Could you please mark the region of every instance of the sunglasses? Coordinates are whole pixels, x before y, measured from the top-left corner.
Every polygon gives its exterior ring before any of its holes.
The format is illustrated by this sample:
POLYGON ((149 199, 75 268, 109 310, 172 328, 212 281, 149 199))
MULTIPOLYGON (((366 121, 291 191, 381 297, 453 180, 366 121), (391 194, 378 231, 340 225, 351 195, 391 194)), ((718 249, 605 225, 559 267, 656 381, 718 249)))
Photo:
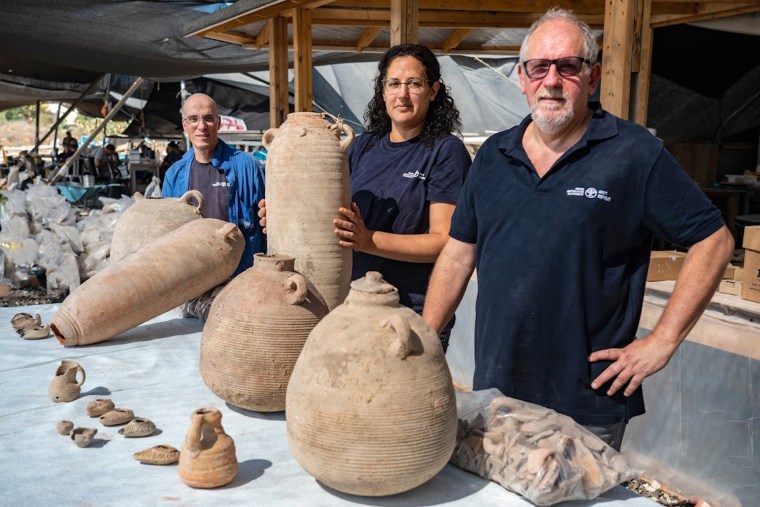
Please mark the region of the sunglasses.
POLYGON ((214 125, 220 117, 217 115, 206 115, 200 116, 196 115, 192 115, 183 118, 183 122, 184 121, 188 122, 191 126, 196 126, 200 123, 201 119, 205 124, 210 125, 214 125))
POLYGON ((556 65, 557 72, 562 77, 568 78, 576 76, 581 72, 584 63, 591 65, 590 60, 580 57, 566 57, 557 59, 534 59, 523 61, 523 67, 528 78, 533 79, 540 79, 545 77, 549 72, 551 66, 556 65))

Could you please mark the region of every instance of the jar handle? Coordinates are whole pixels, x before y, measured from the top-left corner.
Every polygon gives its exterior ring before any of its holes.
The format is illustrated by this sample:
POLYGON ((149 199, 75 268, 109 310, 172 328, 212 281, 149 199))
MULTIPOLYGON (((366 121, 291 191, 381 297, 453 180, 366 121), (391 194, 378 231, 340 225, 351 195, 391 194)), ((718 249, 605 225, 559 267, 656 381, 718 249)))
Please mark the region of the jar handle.
POLYGON ((275 131, 276 133, 277 128, 271 128, 267 130, 263 133, 262 140, 262 144, 264 145, 265 149, 270 150, 270 148, 271 144, 274 139, 275 131))
POLYGON ((303 303, 306 299, 308 292, 308 286, 305 277, 299 273, 294 273, 287 277, 286 281, 288 294, 287 298, 289 305, 297 305, 303 303))
POLYGON ((347 124, 341 121, 338 125, 343 133, 347 135, 346 139, 340 141, 340 148, 342 152, 346 152, 349 147, 355 138, 355 134, 352 128, 347 124))
POLYGON ((143 195, 139 192, 135 192, 132 197, 136 200, 143 200, 145 199, 143 195))
POLYGON ((180 197, 180 202, 187 204, 191 204, 191 199, 194 198, 198 204, 197 209, 198 213, 202 213, 204 204, 204 198, 201 192, 193 189, 188 191, 180 197))
POLYGON ((392 340, 389 350, 390 353, 402 360, 413 354, 420 353, 422 349, 420 341, 412 332, 408 320, 400 314, 393 314, 388 319, 383 322, 383 327, 388 326, 393 330, 395 335, 392 340))
POLYGON ((238 228, 234 224, 230 223, 224 223, 215 233, 216 237, 225 240, 233 240, 232 236, 238 228))
MULTIPOLYGON (((76 369, 79 372, 81 372, 82 378, 81 382, 76 383, 77 386, 80 387, 84 384, 86 378, 86 374, 85 371, 81 365, 77 364, 76 369)), ((76 377, 75 375, 75 379, 76 381, 76 377)))

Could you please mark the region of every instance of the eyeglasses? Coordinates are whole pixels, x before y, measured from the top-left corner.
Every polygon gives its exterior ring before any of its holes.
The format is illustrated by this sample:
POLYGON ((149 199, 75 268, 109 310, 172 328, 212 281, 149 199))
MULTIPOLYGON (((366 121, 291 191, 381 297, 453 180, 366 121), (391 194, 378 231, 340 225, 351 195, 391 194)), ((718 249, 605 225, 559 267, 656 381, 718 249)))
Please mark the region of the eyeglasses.
POLYGON ((394 79, 383 80, 382 83, 386 91, 390 94, 395 94, 399 92, 402 85, 406 85, 407 89, 411 93, 420 93, 424 87, 425 83, 431 82, 428 80, 417 78, 411 78, 404 82, 394 79))
POLYGON ((201 120, 207 125, 214 125, 220 117, 217 115, 204 115, 202 116, 194 115, 183 118, 183 121, 187 121, 191 126, 197 126, 201 120))
POLYGON ((556 65, 557 71, 561 77, 569 78, 576 76, 580 73, 584 63, 591 65, 590 60, 580 57, 566 57, 557 59, 534 59, 523 61, 523 67, 527 76, 531 79, 540 79, 545 77, 549 72, 551 66, 556 65))

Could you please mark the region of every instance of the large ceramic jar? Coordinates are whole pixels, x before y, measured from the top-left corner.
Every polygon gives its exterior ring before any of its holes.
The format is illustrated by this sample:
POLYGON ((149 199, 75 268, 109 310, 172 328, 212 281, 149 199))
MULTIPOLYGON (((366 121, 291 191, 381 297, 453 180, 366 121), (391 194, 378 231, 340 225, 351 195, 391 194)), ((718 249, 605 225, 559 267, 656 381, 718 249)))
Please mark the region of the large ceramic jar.
POLYGON ((269 412, 285 410, 285 397, 288 381, 297 359, 310 332, 327 313, 327 307, 310 282, 302 275, 294 270, 294 257, 282 255, 267 255, 258 253, 254 257, 253 266, 232 280, 214 300, 202 333, 200 360, 201 376, 209 388, 218 396, 233 405, 254 411, 269 412))
POLYGON ((202 194, 196 190, 190 190, 179 198, 154 198, 146 199, 138 192, 134 194, 135 204, 129 207, 118 220, 114 228, 110 257, 112 261, 118 260, 137 250, 143 245, 148 243, 163 235, 172 231, 190 221, 201 217, 204 202, 202 194), (192 204, 194 198, 197 205, 192 204))
POLYGON ((143 323, 217 286, 228 279, 235 272, 243 253, 245 240, 239 229, 233 224, 213 218, 202 218, 190 222, 144 246, 138 255, 130 255, 118 262, 112 263, 79 286, 65 299, 51 321, 51 329, 62 345, 85 345, 103 341, 143 323))
POLYGON ((191 416, 191 424, 180 452, 178 470, 180 478, 189 486, 197 488, 215 488, 231 482, 237 474, 238 468, 235 445, 233 439, 225 433, 221 423, 222 415, 218 409, 212 408, 202 408, 195 410, 191 416))
POLYGON ((411 309, 401 306, 396 288, 384 281, 378 272, 368 272, 364 278, 354 281, 345 302, 330 313, 312 331, 297 362, 289 383, 286 397, 287 437, 291 452, 302 467, 322 483, 345 493, 369 496, 391 495, 409 490, 429 480, 447 464, 455 445, 457 423, 454 388, 439 339, 431 327, 411 309))
POLYGON ((281 127, 265 131, 262 142, 268 151, 266 169, 267 191, 267 236, 269 253, 291 255, 296 258, 295 268, 313 283, 331 310, 342 302, 348 291, 351 273, 352 251, 338 245, 333 219, 340 218, 339 207, 350 207, 347 149, 355 136, 351 128, 329 115, 321 113, 290 113, 281 127), (331 123, 325 119, 329 116, 337 122, 331 123), (341 133, 348 135, 341 141, 341 133))

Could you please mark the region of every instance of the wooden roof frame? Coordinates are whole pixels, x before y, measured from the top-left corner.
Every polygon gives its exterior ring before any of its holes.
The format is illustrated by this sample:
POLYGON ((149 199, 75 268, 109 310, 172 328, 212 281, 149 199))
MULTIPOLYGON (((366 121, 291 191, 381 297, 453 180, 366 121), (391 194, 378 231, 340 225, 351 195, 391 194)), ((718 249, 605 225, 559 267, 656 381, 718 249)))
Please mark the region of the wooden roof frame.
POLYGON ((653 28, 713 19, 760 11, 758 0, 535 0, 529 3, 522 0, 238 0, 235 4, 203 17, 184 27, 185 35, 210 38, 256 49, 270 48, 271 92, 271 127, 280 126, 287 110, 287 81, 283 84, 277 81, 287 78, 287 52, 281 48, 286 43, 294 48, 296 111, 309 111, 311 106, 311 53, 315 50, 344 51, 383 51, 387 48, 372 43, 382 31, 389 29, 391 45, 406 42, 416 42, 419 31, 429 28, 452 29, 444 41, 431 47, 435 53, 494 53, 517 54, 519 46, 485 46, 466 42, 474 30, 486 28, 501 29, 526 28, 553 5, 569 9, 593 28, 604 30, 601 99, 605 109, 616 115, 646 125, 653 28), (312 40, 311 28, 315 25, 352 26, 365 28, 356 40, 312 40), (256 35, 245 33, 245 27, 265 21, 256 35), (287 22, 293 23, 293 41, 287 41, 287 22))

